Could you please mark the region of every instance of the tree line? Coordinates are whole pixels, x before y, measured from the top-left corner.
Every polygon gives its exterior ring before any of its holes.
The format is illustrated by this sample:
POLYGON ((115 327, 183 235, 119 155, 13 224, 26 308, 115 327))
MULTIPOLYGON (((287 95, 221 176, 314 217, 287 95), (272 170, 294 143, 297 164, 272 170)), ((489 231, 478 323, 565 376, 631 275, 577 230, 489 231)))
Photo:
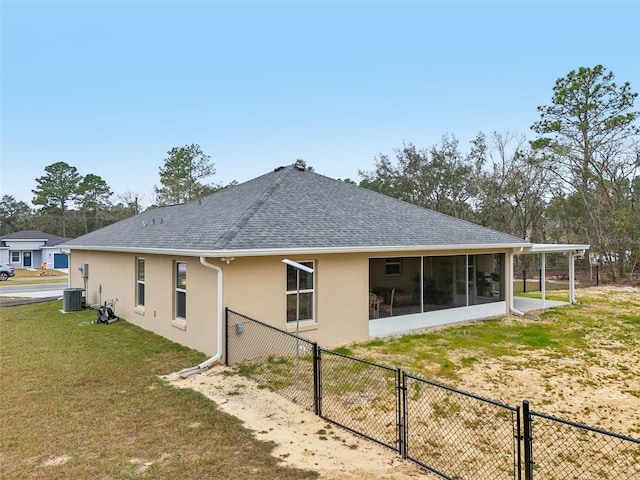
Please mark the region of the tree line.
POLYGON ((530 127, 536 135, 533 141, 510 133, 494 133, 488 137, 481 131, 471 142, 468 152, 462 152, 455 136, 445 135, 439 143, 427 148, 419 148, 409 142, 396 150, 394 159, 382 153, 375 159, 375 170, 358 172, 362 179, 360 185, 427 208, 468 220, 538 243, 589 243, 593 257, 610 268, 610 274, 619 278, 632 269, 640 270, 640 131, 637 122, 640 113, 634 109, 635 94, 628 82, 621 85, 615 83, 614 74, 599 64, 592 68, 581 67, 556 81, 550 105, 537 107, 541 118, 530 127))
MULTIPOLYGON (((75 167, 63 162, 57 162, 45 167, 45 175, 35 179, 37 185, 33 192, 32 204, 40 208, 31 208, 26 202, 18 201, 11 195, 3 195, 0 207, 0 235, 26 229, 34 229, 66 237, 74 238, 141 212, 140 195, 129 192, 116 196, 103 178, 92 173, 82 176, 75 167)), ((168 156, 159 170, 160 186, 155 186, 151 207, 191 201, 237 183, 234 181, 226 186, 202 182, 216 173, 209 156, 204 154, 199 145, 193 144, 173 148, 167 152, 168 156)))
MULTIPOLYGON (((360 186, 409 202, 539 243, 590 243, 595 258, 611 267, 611 274, 620 277, 640 266, 640 131, 637 122, 640 112, 634 110, 635 94, 628 82, 616 85, 614 74, 601 65, 582 67, 556 80, 550 104, 536 108, 541 118, 531 126, 536 138, 527 141, 526 135, 495 131, 488 136, 480 131, 464 152, 454 134, 445 134, 437 144, 423 148, 407 142, 395 150, 395 155, 379 154, 374 160, 373 171, 359 170, 360 186)), ((8 195, 3 196, 0 214, 0 232, 4 234, 29 227, 65 236, 74 237, 138 213, 140 209, 137 194, 127 193, 116 198, 105 181, 94 173, 82 177, 75 168, 62 161, 45 167, 45 175, 36 179, 33 204, 41 208, 34 209, 8 195)), ((215 174, 214 164, 198 145, 171 148, 159 171, 160 185, 154 188, 153 206, 192 201, 237 183, 224 186, 203 181, 215 174)), ((299 158, 295 164, 314 170, 299 158)))

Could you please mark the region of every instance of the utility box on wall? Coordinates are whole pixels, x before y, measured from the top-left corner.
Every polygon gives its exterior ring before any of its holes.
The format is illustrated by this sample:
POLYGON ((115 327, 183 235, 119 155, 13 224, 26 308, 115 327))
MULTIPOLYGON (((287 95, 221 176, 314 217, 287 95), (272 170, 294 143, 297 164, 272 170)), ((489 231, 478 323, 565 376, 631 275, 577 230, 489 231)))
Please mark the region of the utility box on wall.
POLYGON ((88 264, 84 263, 86 264, 81 264, 78 269, 80 271, 82 279, 83 278, 88 278, 89 276, 89 264, 88 264))

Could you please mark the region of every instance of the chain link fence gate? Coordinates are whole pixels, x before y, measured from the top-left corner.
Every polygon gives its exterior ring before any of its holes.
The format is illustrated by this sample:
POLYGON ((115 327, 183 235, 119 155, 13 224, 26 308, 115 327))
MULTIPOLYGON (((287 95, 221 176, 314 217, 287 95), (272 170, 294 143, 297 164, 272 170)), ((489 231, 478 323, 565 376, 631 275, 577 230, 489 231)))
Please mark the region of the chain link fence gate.
POLYGON ((424 379, 403 373, 406 425, 406 457, 447 479, 475 479, 512 480, 520 478, 521 451, 519 438, 520 424, 519 409, 424 379))
POLYGON ((531 411, 526 400, 523 404, 523 417, 525 424, 524 434, 525 462, 525 480, 570 479, 626 480, 640 479, 640 440, 562 419, 542 413, 531 411))

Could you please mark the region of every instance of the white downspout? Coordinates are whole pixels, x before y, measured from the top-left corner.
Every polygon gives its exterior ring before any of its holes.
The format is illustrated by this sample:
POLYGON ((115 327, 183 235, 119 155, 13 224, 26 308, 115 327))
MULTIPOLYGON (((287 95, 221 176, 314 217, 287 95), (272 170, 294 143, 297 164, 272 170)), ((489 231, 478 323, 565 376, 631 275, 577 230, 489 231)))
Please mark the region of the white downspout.
POLYGON ((514 273, 514 263, 515 265, 514 259, 516 254, 522 252, 524 248, 520 248, 518 252, 511 253, 510 258, 511 268, 510 282, 511 284, 509 296, 509 307, 511 312, 517 315, 525 317, 525 313, 518 310, 514 308, 514 293, 513 289, 514 273))
POLYGON ((179 374, 182 378, 186 378, 192 375, 201 373, 207 369, 213 363, 221 359, 223 351, 222 352, 223 318, 223 271, 220 267, 210 263, 205 260, 205 257, 201 256, 200 259, 200 263, 204 266, 212 269, 217 272, 217 351, 215 355, 205 361, 194 367, 182 370, 179 374))

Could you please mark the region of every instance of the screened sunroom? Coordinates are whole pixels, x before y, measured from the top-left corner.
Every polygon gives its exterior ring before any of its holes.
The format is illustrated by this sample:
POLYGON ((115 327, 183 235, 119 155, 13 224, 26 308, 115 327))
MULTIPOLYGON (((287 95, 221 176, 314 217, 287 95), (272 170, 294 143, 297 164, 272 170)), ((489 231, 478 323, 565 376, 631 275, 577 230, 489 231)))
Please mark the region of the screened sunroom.
POLYGON ((487 315, 504 313, 506 309, 505 296, 505 253, 493 253, 488 254, 410 256, 402 257, 373 258, 369 259, 369 284, 370 300, 369 317, 371 321, 370 329, 372 336, 400 329, 410 329, 415 322, 417 328, 431 317, 437 315, 440 320, 445 317, 455 320, 464 320, 475 316, 481 308, 487 315))
POLYGON ((383 316, 397 316, 504 301, 505 297, 504 278, 504 253, 494 254, 396 257, 390 258, 371 258, 369 262, 369 287, 371 294, 375 295, 380 309, 372 308, 370 315, 371 319, 383 316))

